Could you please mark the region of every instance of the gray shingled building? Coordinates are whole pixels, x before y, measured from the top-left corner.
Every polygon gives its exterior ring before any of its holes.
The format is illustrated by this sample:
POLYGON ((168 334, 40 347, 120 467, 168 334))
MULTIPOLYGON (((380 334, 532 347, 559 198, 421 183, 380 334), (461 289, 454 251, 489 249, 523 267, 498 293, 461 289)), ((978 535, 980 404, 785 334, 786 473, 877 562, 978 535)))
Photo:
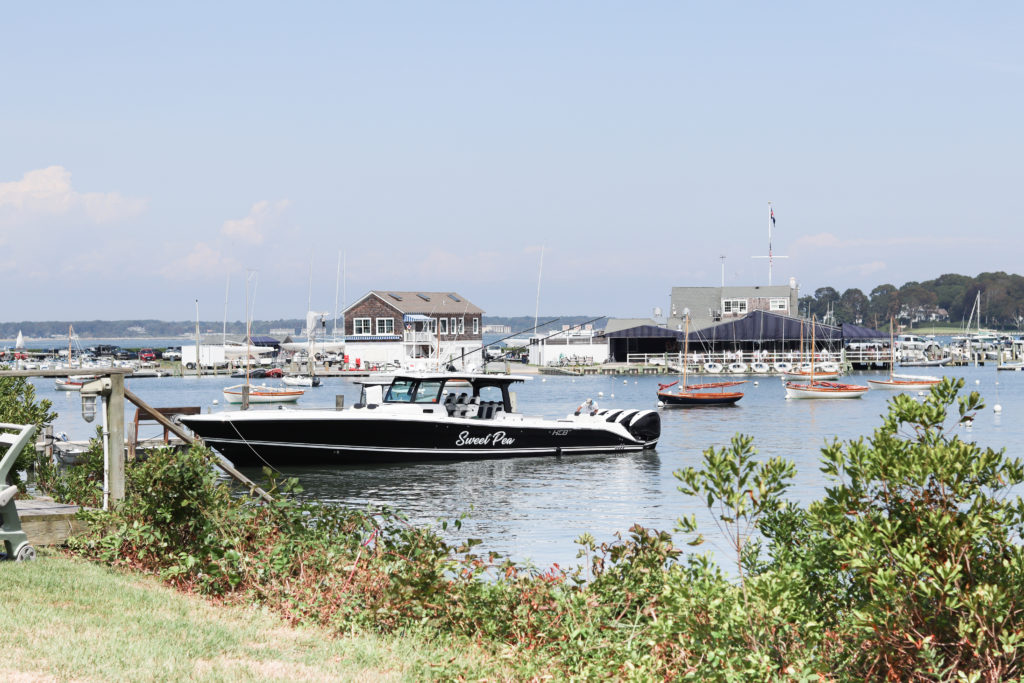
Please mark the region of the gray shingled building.
POLYGON ((689 311, 691 331, 700 330, 739 319, 750 313, 758 310, 796 317, 799 297, 799 291, 794 280, 789 285, 767 286, 694 287, 672 287, 667 327, 672 330, 683 330, 685 325, 685 312, 689 311))

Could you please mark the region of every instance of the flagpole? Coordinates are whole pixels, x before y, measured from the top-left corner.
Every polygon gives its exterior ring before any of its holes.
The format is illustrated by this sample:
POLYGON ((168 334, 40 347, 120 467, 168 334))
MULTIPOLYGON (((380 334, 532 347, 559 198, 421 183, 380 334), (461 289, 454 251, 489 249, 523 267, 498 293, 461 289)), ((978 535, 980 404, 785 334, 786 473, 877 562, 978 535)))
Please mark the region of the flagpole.
POLYGON ((772 204, 769 200, 768 204, 769 212, 768 232, 769 242, 768 258, 769 262, 769 280, 768 285, 772 286, 773 261, 772 252, 772 226, 774 222, 774 217, 772 208, 772 204))

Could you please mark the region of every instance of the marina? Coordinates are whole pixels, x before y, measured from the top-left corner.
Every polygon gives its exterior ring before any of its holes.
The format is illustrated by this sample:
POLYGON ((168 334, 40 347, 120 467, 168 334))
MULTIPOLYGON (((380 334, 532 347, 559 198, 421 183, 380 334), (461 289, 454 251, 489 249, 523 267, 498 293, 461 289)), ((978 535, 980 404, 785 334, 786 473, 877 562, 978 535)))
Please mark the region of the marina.
MULTIPOLYGON (((714 526, 701 501, 679 494, 673 472, 681 467, 698 465, 704 448, 725 446, 736 432, 753 435, 760 460, 778 456, 795 461, 798 470, 789 497, 805 503, 820 496, 826 483, 819 470, 820 447, 833 438, 849 439, 872 433, 893 391, 870 391, 858 401, 787 401, 780 377, 760 377, 746 383, 743 401, 733 406, 661 411, 661 436, 656 448, 642 452, 465 461, 438 461, 367 465, 281 467, 281 473, 299 478, 307 496, 351 506, 388 505, 405 511, 414 522, 432 525, 466 514, 460 535, 483 539, 486 548, 545 566, 555 561, 567 567, 576 561, 574 539, 587 531, 604 540, 636 523, 669 531, 680 516, 694 513, 715 550, 714 526)), ((530 414, 549 419, 562 419, 590 396, 604 409, 656 408, 658 385, 675 378, 664 375, 537 376, 517 388, 520 404, 530 414)), ((943 368, 943 375, 966 379, 965 391, 979 390, 989 405, 960 436, 996 448, 1006 447, 1010 456, 1024 456, 1024 374, 998 372, 991 365, 943 368)), ((199 406, 203 414, 227 409, 220 391, 232 380, 222 376, 127 379, 125 384, 152 406, 199 406)), ((77 392, 55 392, 50 378, 34 378, 37 394, 52 400, 58 416, 53 429, 73 440, 87 439, 95 429, 81 419, 81 401, 77 392)), ((356 378, 326 377, 318 391, 307 393, 298 403, 297 411, 335 409, 340 395, 347 406, 358 402, 362 389, 356 378)), ((158 424, 140 426, 139 439, 159 439, 164 429, 158 424)), ((859 382, 888 375, 882 370, 875 373, 856 372, 848 379, 859 382)), ((258 466, 241 470, 254 480, 262 476, 258 466)), ((125 406, 126 424, 131 424, 135 408, 125 406)), ((252 411, 279 410, 273 406, 257 406, 252 411)), ((923 392, 909 392, 919 401, 923 392)))

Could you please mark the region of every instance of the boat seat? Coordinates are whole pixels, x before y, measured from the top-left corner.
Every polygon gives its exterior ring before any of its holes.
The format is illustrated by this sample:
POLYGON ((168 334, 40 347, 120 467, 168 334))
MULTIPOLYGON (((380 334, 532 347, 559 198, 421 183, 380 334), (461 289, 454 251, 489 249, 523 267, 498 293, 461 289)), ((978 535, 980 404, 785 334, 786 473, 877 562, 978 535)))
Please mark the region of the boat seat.
POLYGON ((479 396, 473 396, 457 410, 456 416, 467 418, 474 418, 478 416, 480 409, 480 400, 479 396))

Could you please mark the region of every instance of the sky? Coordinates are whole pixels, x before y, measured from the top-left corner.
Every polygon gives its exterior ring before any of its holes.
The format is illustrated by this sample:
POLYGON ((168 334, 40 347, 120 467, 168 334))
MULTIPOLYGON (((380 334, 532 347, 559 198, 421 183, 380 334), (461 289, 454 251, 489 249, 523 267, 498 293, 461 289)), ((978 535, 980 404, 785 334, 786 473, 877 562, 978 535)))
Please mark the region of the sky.
POLYGON ((1020 193, 1024 172, 1024 4, 1012 3, 589 2, 18 3, 6 4, 0 26, 0 267, 0 320, 193 319, 197 300, 203 320, 244 320, 247 282, 253 318, 302 318, 308 307, 326 312, 371 290, 457 291, 492 315, 570 314, 644 317, 667 307, 672 286, 768 285, 769 227, 769 202, 776 218, 772 239, 774 285, 796 280, 803 296, 827 285, 842 290, 931 279, 942 274, 1024 270, 1020 193))

